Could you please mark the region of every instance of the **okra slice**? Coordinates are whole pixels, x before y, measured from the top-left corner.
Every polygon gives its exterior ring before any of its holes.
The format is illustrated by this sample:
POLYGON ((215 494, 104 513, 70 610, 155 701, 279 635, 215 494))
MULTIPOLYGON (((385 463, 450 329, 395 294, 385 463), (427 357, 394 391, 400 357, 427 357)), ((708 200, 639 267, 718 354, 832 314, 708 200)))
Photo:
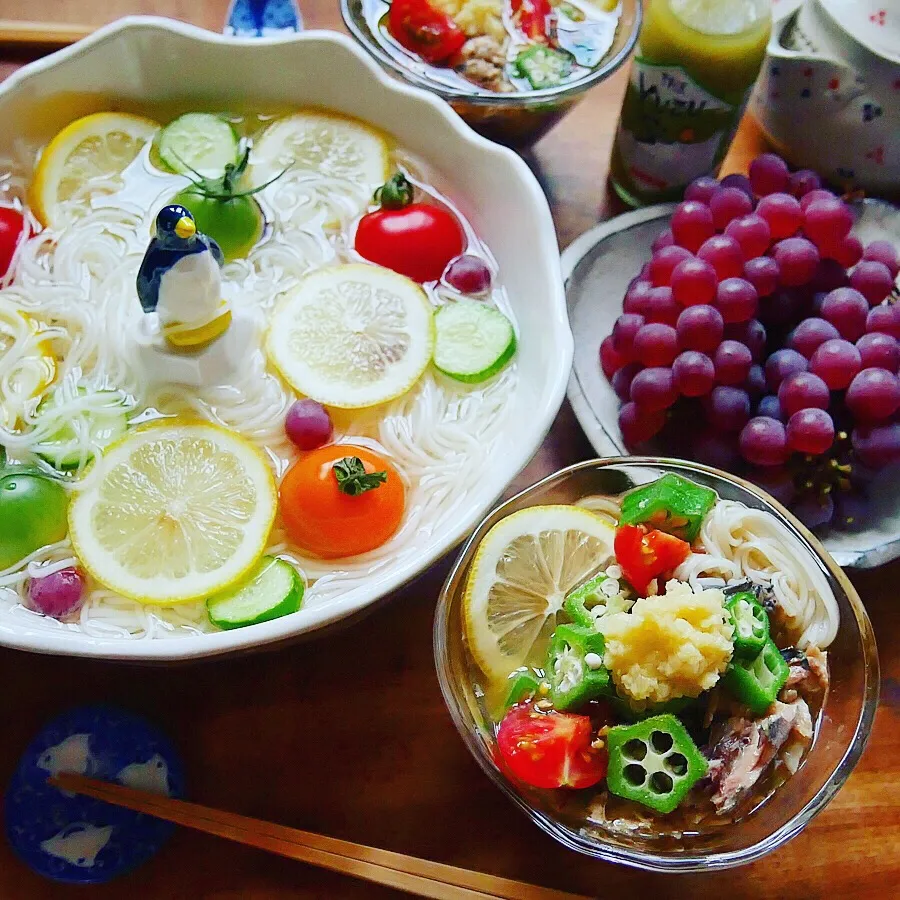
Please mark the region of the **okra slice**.
POLYGON ((608 730, 606 738, 609 753, 607 783, 610 793, 641 804, 661 813, 669 813, 679 805, 694 784, 707 773, 708 764, 683 725, 673 714, 662 714, 628 726, 616 726, 608 730))
POLYGON ((550 684, 550 699, 558 710, 570 710, 602 695, 609 688, 610 680, 609 671, 603 666, 604 636, 590 627, 573 625, 559 625, 552 637, 548 653, 547 674, 550 684))
POLYGON ((703 519, 716 503, 717 497, 715 491, 694 483, 670 472, 654 482, 634 490, 623 497, 620 524, 645 524, 678 537, 691 543, 699 532, 703 519))
POLYGON ((789 667, 775 644, 769 638, 759 654, 752 659, 733 658, 722 679, 722 683, 735 699, 747 706, 754 715, 762 715, 775 699, 789 676, 789 667))
POLYGON ((769 638, 770 631, 768 615, 751 592, 740 592, 726 599, 725 608, 729 613, 734 630, 732 637, 735 656, 750 659, 755 658, 762 650, 769 638))

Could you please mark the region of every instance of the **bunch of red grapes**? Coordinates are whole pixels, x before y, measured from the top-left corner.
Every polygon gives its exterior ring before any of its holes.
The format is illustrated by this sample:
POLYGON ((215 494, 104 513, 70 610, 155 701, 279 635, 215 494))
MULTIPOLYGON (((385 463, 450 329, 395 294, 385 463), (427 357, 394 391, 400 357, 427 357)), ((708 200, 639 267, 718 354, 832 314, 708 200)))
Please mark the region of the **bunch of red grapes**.
POLYGON ((877 471, 900 460, 900 304, 894 305, 900 258, 890 241, 874 241, 865 247, 851 232, 854 220, 850 206, 823 187, 815 171, 791 171, 780 157, 766 153, 753 161, 746 175, 696 179, 688 188, 665 231, 654 241, 652 256, 626 290, 622 313, 600 347, 600 364, 622 402, 618 422, 626 445, 633 450, 654 439, 665 451, 749 475, 797 513, 810 526, 860 527, 866 486, 877 471))

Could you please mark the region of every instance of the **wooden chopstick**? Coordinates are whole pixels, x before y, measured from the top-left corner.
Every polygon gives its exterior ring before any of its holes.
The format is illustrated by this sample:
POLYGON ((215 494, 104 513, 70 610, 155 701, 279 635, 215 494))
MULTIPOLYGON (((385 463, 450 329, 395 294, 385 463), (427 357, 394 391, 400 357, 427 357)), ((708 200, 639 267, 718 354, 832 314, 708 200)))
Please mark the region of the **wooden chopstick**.
POLYGON ((482 898, 507 898, 511 900, 588 900, 584 897, 358 844, 207 807, 73 774, 61 773, 49 781, 57 787, 151 815, 178 824, 291 858, 437 900, 474 900, 482 898))
POLYGON ((61 49, 87 36, 95 29, 86 25, 61 23, 53 23, 0 19, 0 47, 26 49, 61 49))

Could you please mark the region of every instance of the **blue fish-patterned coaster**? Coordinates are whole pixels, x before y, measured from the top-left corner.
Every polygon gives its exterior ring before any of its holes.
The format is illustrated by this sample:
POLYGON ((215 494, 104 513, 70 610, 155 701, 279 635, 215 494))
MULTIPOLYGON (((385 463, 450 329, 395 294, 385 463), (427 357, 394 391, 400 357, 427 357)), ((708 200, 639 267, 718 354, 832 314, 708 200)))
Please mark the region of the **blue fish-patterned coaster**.
POLYGON ((13 850, 30 867, 42 875, 64 883, 104 883, 135 868, 155 854, 175 828, 170 823, 88 797, 63 792, 47 783, 47 778, 60 772, 72 772, 173 797, 184 796, 183 766, 170 741, 145 719, 109 706, 87 706, 71 710, 49 723, 29 745, 19 764, 5 796, 6 833, 13 850))

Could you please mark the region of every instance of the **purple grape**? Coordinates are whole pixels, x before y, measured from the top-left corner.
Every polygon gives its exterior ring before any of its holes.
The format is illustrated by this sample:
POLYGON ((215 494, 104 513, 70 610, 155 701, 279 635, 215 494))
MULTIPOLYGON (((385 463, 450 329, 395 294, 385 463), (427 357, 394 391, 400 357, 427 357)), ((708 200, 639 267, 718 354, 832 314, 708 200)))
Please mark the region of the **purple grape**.
POLYGON ((707 403, 707 415, 711 425, 717 430, 724 432, 739 432, 749 420, 751 405, 748 393, 743 389, 731 386, 720 385, 715 387, 709 396, 707 403))
POLYGON ((853 288, 839 288, 826 295, 821 307, 821 316, 835 326, 842 337, 850 341, 855 341, 865 334, 869 307, 864 296, 853 288))
POLYGON ((630 450, 653 438, 664 427, 666 419, 664 411, 653 411, 640 408, 633 402, 627 402, 620 408, 618 422, 624 442, 630 450))
POLYGON ((807 169, 801 169, 789 175, 787 190, 799 200, 808 193, 821 187, 821 180, 819 175, 814 171, 807 169))
POLYGON ((829 292, 835 289, 849 285, 849 279, 844 267, 834 259, 821 258, 812 279, 811 286, 815 292, 829 292))
POLYGON ((633 342, 633 354, 639 362, 648 367, 671 366, 678 353, 678 341, 675 329, 669 325, 658 323, 647 323, 637 333, 633 342))
POLYGON ((672 245, 661 249, 653 254, 650 263, 650 273, 651 281, 654 287, 669 286, 673 271, 680 262, 694 258, 690 252, 679 246, 672 245))
POLYGON ((783 506, 789 506, 796 494, 793 477, 787 468, 774 466, 755 470, 750 476, 750 479, 783 506))
POLYGON ((332 422, 327 410, 319 403, 310 399, 303 399, 294 402, 288 410, 285 420, 285 431, 289 439, 301 450, 311 450, 326 444, 331 439, 333 431, 332 422))
POLYGON ((760 400, 757 409, 757 415, 759 416, 772 418, 782 422, 786 419, 776 395, 766 395, 760 400))
POLYGON ((614 349, 627 360, 631 361, 634 357, 633 346, 634 339, 639 330, 644 326, 645 320, 643 316, 628 313, 620 315, 613 326, 612 336, 614 349))
POLYGON ((877 262, 887 267, 892 278, 896 279, 898 274, 900 274, 900 254, 892 243, 886 240, 876 240, 869 243, 863 252, 862 259, 869 261, 877 262))
POLYGON ((727 471, 734 471, 740 467, 741 462, 735 434, 725 434, 709 429, 697 432, 691 443, 691 450, 693 458, 702 463, 727 471))
POLYGON ((670 287, 651 288, 650 294, 644 305, 646 312, 646 321, 653 323, 659 323, 674 326, 681 311, 681 307, 675 300, 670 287))
POLYGON ((820 377, 808 372, 797 372, 784 379, 778 389, 778 399, 782 409, 789 418, 798 411, 812 408, 827 409, 830 401, 830 393, 827 385, 820 377))
POLYGON ((638 314, 646 317, 648 311, 649 303, 648 304, 652 289, 649 283, 636 279, 628 286, 623 303, 623 311, 626 313, 638 314))
POLYGON ((695 201, 700 203, 707 204, 713 195, 719 188, 719 182, 714 178, 707 176, 701 176, 689 184, 685 191, 684 198, 687 201, 695 201))
POLYGON ((837 198, 817 200, 809 204, 803 212, 803 225, 804 231, 808 238, 819 247, 827 247, 835 245, 848 235, 853 225, 853 217, 849 207, 837 198))
POLYGON ((443 279, 446 283, 458 291, 464 294, 477 296, 486 294, 491 288, 492 280, 492 274, 490 269, 480 257, 470 254, 464 254, 451 261, 444 272, 443 279))
POLYGON ((724 331, 724 337, 744 343, 751 351, 754 361, 760 361, 765 348, 767 337, 765 328, 758 319, 752 319, 747 322, 727 325, 724 331))
POLYGON ((875 306, 883 301, 891 292, 894 286, 894 280, 888 267, 879 262, 864 260, 857 264, 850 275, 850 285, 862 295, 868 302, 870 306, 875 306))
POLYGON ((746 262, 743 269, 743 277, 755 287, 759 297, 764 297, 772 294, 777 289, 779 284, 780 274, 777 262, 772 257, 760 256, 746 262))
POLYGON ((679 263, 672 272, 671 281, 671 288, 673 296, 678 304, 684 307, 711 303, 716 295, 718 279, 715 270, 708 262, 691 256, 679 263))
POLYGON ((625 364, 626 360, 615 350, 612 344, 612 335, 605 337, 601 343, 599 349, 599 359, 602 370, 607 379, 611 379, 614 373, 625 364))
POLYGON ((722 187, 714 192, 708 203, 716 229, 723 232, 731 221, 750 214, 753 209, 753 203, 744 191, 734 187, 722 187))
POLYGON ((654 253, 666 247, 673 245, 674 239, 670 229, 666 229, 660 233, 654 241, 651 247, 652 252, 654 253))
POLYGON ((749 179, 744 174, 734 173, 728 175, 721 179, 720 186, 724 188, 736 188, 743 191, 752 201, 753 197, 753 189, 749 179))
POLYGON ((671 406, 678 397, 678 392, 675 388, 671 369, 664 367, 651 367, 642 370, 636 374, 631 383, 630 390, 631 400, 644 410, 653 411, 661 411, 671 406))
POLYGON ((745 322, 752 318, 756 313, 758 305, 758 295, 754 286, 748 281, 743 278, 728 278, 719 282, 716 292, 716 306, 719 310, 726 324, 745 322))
POLYGON ((792 505, 792 512, 806 527, 812 530, 827 525, 832 519, 834 512, 834 501, 829 493, 820 498, 810 495, 806 495, 792 505))
POLYGON ((860 355, 862 368, 882 368, 896 373, 900 367, 900 343, 894 338, 888 335, 880 333, 869 333, 864 335, 855 343, 860 355))
POLYGON ((900 306, 893 304, 885 304, 872 308, 867 315, 866 326, 866 333, 884 333, 900 341, 900 306))
POLYGON ((806 284, 813 278, 820 259, 818 251, 813 243, 804 238, 792 237, 780 241, 774 245, 772 253, 774 258, 778 264, 782 284, 788 286, 797 286, 806 284))
POLYGON ((836 198, 832 192, 825 189, 819 188, 811 191, 800 198, 801 208, 804 213, 811 204, 820 200, 828 200, 836 198))
POLYGON ((755 214, 750 214, 741 218, 730 221, 725 230, 726 235, 733 238, 739 245, 745 260, 750 260, 762 256, 768 249, 771 242, 771 231, 766 220, 755 214))
POLYGON ((617 396, 623 401, 627 402, 630 398, 630 392, 631 384, 635 376, 643 367, 637 363, 628 363, 615 372, 611 379, 611 385, 617 396))
POLYGON ((851 439, 853 449, 863 464, 877 470, 900 461, 900 423, 895 422, 883 425, 859 425, 852 430, 851 439))
POLYGON ((786 430, 788 445, 792 451, 816 456, 824 454, 832 445, 835 433, 834 423, 828 412, 822 409, 803 409, 791 415, 788 421, 786 430))
POLYGON ((697 256, 711 264, 720 280, 732 277, 740 277, 743 273, 744 259, 739 243, 733 238, 727 235, 713 235, 702 244, 697 252, 697 256))
POLYGON ((847 388, 862 366, 861 354, 854 344, 842 339, 831 339, 820 345, 812 356, 809 363, 809 371, 818 376, 827 384, 830 390, 842 390, 847 388))
POLYGON ((760 200, 756 208, 756 214, 765 219, 770 228, 772 240, 776 241, 793 236, 800 228, 803 222, 803 213, 799 203, 794 197, 785 193, 772 193, 760 200))
POLYGON ((27 596, 30 607, 41 614, 58 619, 63 619, 78 610, 82 606, 84 598, 85 580, 80 571, 72 566, 48 575, 29 579, 27 583, 27 596))
POLYGON ((678 318, 676 326, 679 347, 684 350, 696 350, 711 354, 723 339, 724 321, 718 310, 708 305, 689 306, 682 311, 678 318))
POLYGON ((684 351, 676 358, 672 366, 674 384, 680 393, 687 397, 699 397, 708 394, 714 386, 715 368, 711 359, 705 354, 695 351, 684 351))
POLYGON ((852 380, 845 396, 846 405, 855 418, 860 422, 879 422, 890 418, 900 407, 900 380, 893 372, 878 368, 868 368, 858 373, 852 380))
POLYGON ((780 421, 772 418, 758 416, 749 420, 741 430, 739 441, 740 451, 744 459, 754 465, 766 467, 783 465, 788 457, 787 441, 785 427, 780 421))
POLYGON ((749 370, 744 385, 746 390, 754 403, 765 391, 767 386, 765 372, 761 365, 754 363, 749 370))
POLYGON ((749 349, 743 344, 730 340, 725 340, 716 348, 713 358, 717 383, 727 385, 738 385, 743 384, 748 376, 752 362, 752 356, 749 349))
POLYGON ((715 233, 715 229, 710 210, 705 204, 694 201, 687 201, 678 205, 673 214, 670 224, 675 243, 693 253, 697 251, 704 242, 715 233))
POLYGON ((795 350, 807 359, 811 358, 816 349, 826 341, 839 338, 839 333, 833 324, 819 317, 811 317, 801 321, 788 337, 788 341, 790 348, 795 350))
POLYGON ((863 247, 861 241, 855 236, 851 234, 844 237, 841 241, 836 244, 823 249, 823 255, 829 256, 845 270, 853 267, 862 259, 863 253, 863 247))
POLYGON ((786 190, 789 183, 789 168, 782 158, 772 153, 764 153, 754 159, 749 165, 749 182, 755 194, 761 197, 786 190))
POLYGON ((806 372, 808 368, 808 363, 806 358, 795 350, 786 348, 775 351, 770 355, 765 365, 766 379, 769 390, 776 393, 784 379, 796 373, 806 372))

